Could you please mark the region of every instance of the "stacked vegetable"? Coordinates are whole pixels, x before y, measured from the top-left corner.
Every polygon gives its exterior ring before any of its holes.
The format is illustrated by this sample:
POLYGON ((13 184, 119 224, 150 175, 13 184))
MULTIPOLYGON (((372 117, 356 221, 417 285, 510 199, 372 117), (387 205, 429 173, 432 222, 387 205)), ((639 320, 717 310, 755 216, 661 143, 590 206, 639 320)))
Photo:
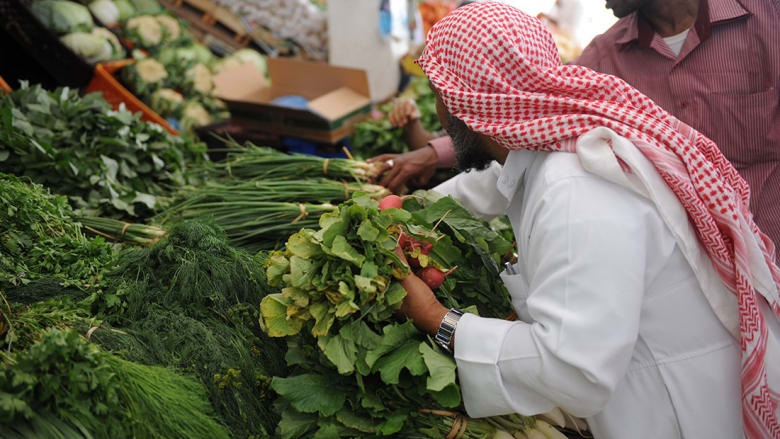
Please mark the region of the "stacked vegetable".
MULTIPOLYGON (((408 151, 408 146, 403 139, 403 129, 392 127, 387 117, 392 108, 392 104, 386 104, 378 108, 383 115, 379 118, 367 120, 356 125, 354 132, 350 138, 349 143, 353 154, 359 158, 368 158, 387 153, 403 153, 408 151)), ((399 97, 413 99, 421 114, 420 121, 425 129, 432 133, 439 133, 442 129, 436 111, 435 98, 426 78, 422 77, 413 77, 406 89, 399 97)))
POLYGON ((497 275, 501 258, 512 246, 450 198, 437 199, 432 192, 424 197, 406 199, 401 209, 398 198, 393 196, 378 203, 367 196, 359 196, 320 217, 319 230, 305 229, 291 236, 284 251, 272 253, 267 266, 268 283, 281 291, 266 296, 261 303, 262 322, 269 335, 288 338, 287 360, 293 372, 288 378, 274 377, 271 387, 282 397, 277 404, 283 414, 277 433, 283 438, 352 436, 443 437, 458 431, 465 438, 491 437, 499 430, 519 433, 547 427, 544 422, 516 415, 461 423, 457 413, 442 409, 459 409, 461 402, 454 361, 398 313, 406 292, 398 281, 410 270, 393 251, 400 245, 412 265, 446 305, 458 307, 485 316, 507 318, 512 309, 506 292, 497 275))
MULTIPOLYGON (((51 31, 60 37, 60 41, 80 57, 91 64, 125 57, 125 52, 117 37, 108 29, 95 26, 89 9, 81 4, 65 0, 36 0, 31 7, 31 12, 51 31)), ((99 14, 104 15, 105 7, 98 6, 94 8, 99 14)))
POLYGON ((224 162, 208 163, 192 173, 209 183, 196 186, 187 186, 178 191, 175 202, 156 218, 159 223, 168 224, 184 219, 210 218, 227 232, 232 244, 252 250, 277 248, 291 234, 303 227, 315 226, 320 215, 335 210, 334 204, 348 199, 355 193, 364 192, 378 199, 387 194, 386 189, 365 182, 374 171, 372 165, 348 159, 326 159, 314 156, 297 154, 288 155, 269 148, 261 148, 251 145, 243 147, 230 140, 227 145, 231 151, 224 162))
POLYGON ((123 332, 97 331, 92 338, 100 345, 127 360, 168 367, 194 375, 207 389, 209 398, 222 423, 229 427, 231 436, 237 438, 265 438, 280 420, 271 405, 274 394, 268 388, 271 376, 285 374, 283 345, 260 332, 258 321, 259 304, 267 287, 263 270, 264 254, 252 255, 228 245, 225 235, 216 226, 200 223, 188 222, 174 226, 165 239, 150 247, 137 247, 123 251, 113 271, 106 276, 102 290, 94 296, 93 309, 123 332))
POLYGON ((70 437, 75 438, 105 437, 120 438, 228 438, 228 432, 216 422, 203 385, 168 369, 128 362, 107 353, 88 341, 90 334, 115 331, 90 315, 88 302, 76 301, 87 293, 99 291, 97 285, 115 259, 114 251, 102 238, 88 239, 82 235, 64 198, 52 195, 42 187, 0 173, 0 402, 0 429, 4 438, 70 437))
POLYGON ((82 234, 79 224, 73 220, 73 213, 65 197, 53 195, 46 189, 13 176, 0 173, 0 291, 12 291, 16 289, 39 290, 47 286, 83 289, 94 284, 102 277, 103 269, 113 261, 114 253, 110 245, 101 238, 89 239, 82 234))
POLYGON ((125 110, 113 111, 99 94, 91 94, 81 98, 72 90, 62 88, 48 93, 40 87, 23 84, 20 89, 0 97, 0 172, 10 172, 27 176, 34 181, 56 189, 60 193, 68 196, 72 205, 94 215, 143 218, 167 203, 169 190, 194 181, 183 172, 189 165, 205 160, 205 145, 182 137, 172 136, 157 125, 140 121, 139 116, 125 110))

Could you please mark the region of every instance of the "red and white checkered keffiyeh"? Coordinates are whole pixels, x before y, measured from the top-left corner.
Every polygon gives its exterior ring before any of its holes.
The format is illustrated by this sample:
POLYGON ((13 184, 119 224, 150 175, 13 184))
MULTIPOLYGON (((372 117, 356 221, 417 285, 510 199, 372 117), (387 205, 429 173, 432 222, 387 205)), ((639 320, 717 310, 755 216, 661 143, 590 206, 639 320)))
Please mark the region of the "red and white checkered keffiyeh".
POLYGON ((686 210, 700 242, 728 290, 736 296, 739 309, 739 337, 742 353, 742 391, 743 425, 748 439, 780 438, 780 425, 777 418, 777 396, 768 388, 765 355, 770 334, 765 318, 780 319, 778 296, 780 272, 774 262, 774 245, 756 226, 749 211, 749 187, 711 140, 679 121, 621 79, 598 73, 580 66, 561 65, 556 46, 550 34, 541 22, 510 6, 494 2, 473 4, 456 10, 443 19, 429 32, 425 49, 418 61, 450 112, 476 131, 489 136, 506 148, 575 152, 577 137, 597 127, 606 127, 629 139, 652 164, 686 210))

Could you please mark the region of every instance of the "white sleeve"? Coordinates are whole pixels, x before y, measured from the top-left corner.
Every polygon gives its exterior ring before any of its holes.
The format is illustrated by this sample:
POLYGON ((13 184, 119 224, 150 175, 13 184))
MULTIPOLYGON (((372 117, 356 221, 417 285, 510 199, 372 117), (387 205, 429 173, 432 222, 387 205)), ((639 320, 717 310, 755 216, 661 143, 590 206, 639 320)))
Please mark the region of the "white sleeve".
POLYGON ((461 318, 455 333, 455 355, 465 407, 470 416, 481 417, 513 413, 533 415, 559 407, 576 416, 591 416, 602 410, 619 381, 626 373, 638 334, 640 310, 643 296, 647 234, 637 200, 625 190, 606 182, 594 183, 592 179, 575 178, 552 184, 533 208, 532 234, 525 244, 528 248, 525 265, 528 278, 528 291, 517 292, 528 297, 527 304, 532 323, 483 318, 468 314, 461 318))
POLYGON ((462 203, 470 212, 480 219, 489 220, 506 214, 507 200, 497 191, 497 181, 501 174, 502 166, 494 160, 486 170, 478 171, 462 172, 432 189, 442 194, 451 196, 462 203))

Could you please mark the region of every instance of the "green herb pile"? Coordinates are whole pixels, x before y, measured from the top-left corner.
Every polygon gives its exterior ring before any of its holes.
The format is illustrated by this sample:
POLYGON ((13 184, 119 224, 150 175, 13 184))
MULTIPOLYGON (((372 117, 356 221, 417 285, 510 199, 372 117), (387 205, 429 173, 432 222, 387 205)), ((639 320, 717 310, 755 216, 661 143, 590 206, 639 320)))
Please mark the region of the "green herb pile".
MULTIPOLYGON (((356 158, 365 159, 387 153, 394 153, 398 154, 408 152, 409 149, 403 138, 403 129, 392 127, 387 117, 392 108, 392 104, 385 104, 378 109, 385 115, 378 119, 370 119, 356 125, 354 132, 350 138, 349 142, 352 153, 356 158)), ((426 78, 414 76, 405 90, 400 97, 407 97, 414 100, 420 112, 420 121, 425 129, 433 134, 442 130, 436 111, 435 96, 429 86, 426 78)))
POLYGON ((252 179, 264 179, 275 180, 282 179, 323 178, 367 181, 375 176, 378 170, 377 165, 354 160, 337 158, 329 159, 311 155, 299 154, 286 154, 274 149, 266 147, 259 147, 247 142, 245 147, 232 140, 224 140, 229 155, 226 160, 201 167, 200 171, 212 178, 221 178, 230 177, 243 180, 252 179))
POLYGON ((122 438, 229 438, 227 431, 214 420, 202 386, 192 379, 177 374, 168 369, 131 363, 103 351, 64 323, 83 324, 90 322, 71 309, 66 313, 68 319, 51 322, 46 319, 63 307, 74 307, 68 302, 49 301, 4 312, 9 328, 1 344, 0 364, 0 425, 3 430, 3 437, 32 439, 44 437, 81 438, 103 437, 122 438))
POLYGON ((103 291, 94 297, 93 310, 126 334, 99 330, 92 338, 100 345, 125 359, 145 364, 171 367, 197 377, 208 391, 208 397, 221 420, 235 438, 266 437, 275 427, 280 418, 272 409, 273 394, 268 387, 272 376, 285 374, 284 345, 264 335, 259 326, 259 304, 267 289, 264 270, 265 256, 261 254, 255 256, 230 246, 224 233, 212 225, 185 221, 171 228, 167 237, 151 247, 130 248, 121 253, 114 271, 106 275, 103 291))
POLYGON ((28 176, 34 181, 45 185, 68 197, 73 208, 83 208, 88 215, 114 217, 118 216, 140 218, 148 216, 167 202, 167 194, 170 189, 188 183, 185 171, 189 165, 204 160, 205 145, 168 134, 158 125, 140 121, 139 116, 124 110, 114 111, 99 94, 91 94, 82 98, 73 90, 62 88, 49 92, 40 87, 23 84, 20 89, 0 97, 0 171, 28 176))
MULTIPOLYGON (((290 237, 284 252, 273 252, 267 264, 268 283, 281 289, 279 293, 266 295, 261 304, 264 326, 269 335, 286 337, 288 344, 286 360, 292 372, 288 377, 274 377, 271 387, 282 397, 276 402, 283 415, 277 433, 283 438, 354 436, 446 437, 454 420, 427 409, 459 408, 461 402, 454 361, 414 327, 411 321, 396 314, 406 293, 396 280, 409 270, 393 252, 401 239, 412 239, 419 244, 407 254, 421 269, 430 266, 444 269, 457 267, 436 292, 445 305, 464 308, 484 316, 507 318, 512 309, 507 293, 498 277, 499 263, 512 245, 450 198, 438 199, 431 193, 424 197, 406 199, 403 209, 379 210, 377 202, 363 195, 341 205, 337 211, 322 215, 318 231, 305 229, 290 237), (424 255, 419 248, 429 248, 424 255)), ((497 425, 474 422, 464 437, 475 438, 496 430, 497 425)), ((517 417, 499 420, 518 431, 534 423, 532 419, 517 417)))
POLYGON ((29 183, 15 176, 0 173, 0 291, 20 290, 15 295, 28 297, 29 302, 43 289, 56 289, 60 286, 82 289, 97 282, 101 277, 102 270, 113 262, 114 254, 112 246, 99 237, 92 239, 84 236, 78 223, 73 220, 73 213, 65 197, 52 195, 49 191, 40 185, 29 183))
POLYGON ((226 231, 233 245, 252 250, 277 248, 288 236, 303 227, 316 226, 320 214, 332 211, 334 206, 325 202, 340 202, 348 199, 356 192, 367 193, 376 198, 388 194, 384 187, 362 183, 350 183, 334 180, 318 179, 296 180, 276 180, 258 179, 246 181, 235 179, 225 179, 194 187, 186 187, 179 191, 173 205, 158 217, 163 223, 185 219, 209 218, 226 231))

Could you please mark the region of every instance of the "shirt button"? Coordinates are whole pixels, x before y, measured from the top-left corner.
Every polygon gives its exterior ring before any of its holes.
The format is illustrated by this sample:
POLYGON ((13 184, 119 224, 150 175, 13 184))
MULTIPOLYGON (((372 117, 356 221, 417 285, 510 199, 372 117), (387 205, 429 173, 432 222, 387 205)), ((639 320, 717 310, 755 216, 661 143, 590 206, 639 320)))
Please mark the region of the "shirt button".
POLYGON ((679 107, 682 108, 686 108, 688 106, 688 102, 684 101, 680 101, 679 103, 679 107))

